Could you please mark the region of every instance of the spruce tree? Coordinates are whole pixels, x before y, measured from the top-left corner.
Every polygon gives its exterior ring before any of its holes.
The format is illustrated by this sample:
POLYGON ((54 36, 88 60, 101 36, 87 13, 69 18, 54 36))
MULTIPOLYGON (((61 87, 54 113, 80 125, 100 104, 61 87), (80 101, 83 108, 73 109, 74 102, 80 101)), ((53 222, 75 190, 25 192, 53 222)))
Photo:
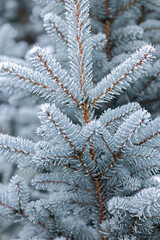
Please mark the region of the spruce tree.
MULTIPOLYGON (((32 199, 29 195, 29 188, 24 179, 17 175, 12 178, 7 191, 1 191, 0 210, 1 218, 22 223, 24 227, 19 234, 20 239, 93 239, 97 240, 135 239, 153 239, 154 235, 159 238, 158 231, 160 220, 160 183, 153 177, 160 171, 160 154, 159 149, 160 117, 152 119, 150 114, 136 102, 131 102, 118 107, 116 101, 110 104, 116 96, 127 90, 131 86, 143 84, 144 75, 148 74, 147 79, 158 72, 158 61, 152 64, 153 54, 155 50, 153 46, 140 41, 135 53, 134 45, 130 52, 125 53, 125 49, 121 45, 112 47, 110 46, 117 43, 111 41, 111 25, 115 30, 114 35, 123 33, 120 39, 126 47, 130 37, 132 43, 135 36, 133 31, 141 32, 140 28, 132 25, 137 20, 135 12, 141 4, 145 7, 159 6, 157 1, 123 1, 119 4, 115 1, 110 1, 111 5, 108 9, 112 10, 112 15, 119 15, 128 9, 132 14, 133 18, 126 24, 127 14, 111 21, 110 16, 103 15, 105 1, 90 1, 92 6, 90 14, 89 0, 80 0, 50 1, 36 0, 45 7, 43 11, 47 31, 56 42, 57 50, 56 54, 59 61, 37 45, 30 52, 29 57, 30 65, 22 66, 12 62, 4 62, 0 64, 1 76, 8 78, 10 86, 21 88, 48 100, 48 102, 40 106, 38 115, 41 124, 36 133, 44 139, 38 142, 4 135, 0 135, 0 148, 3 155, 9 160, 17 164, 20 169, 31 171, 35 175, 32 180, 32 184, 37 190, 44 191, 40 199, 32 199), (65 107, 72 109, 77 119, 74 123, 64 112, 65 107), (106 30, 106 35, 98 33, 98 28, 103 29, 105 24, 106 30), (104 105, 106 109, 102 114, 96 110, 104 105), (60 23, 61 31, 54 24, 55 20, 60 23), (127 25, 125 29, 117 30, 119 25, 127 25), (54 29, 49 28, 51 16, 54 29), (57 15, 50 12, 56 6, 57 15), (64 63, 62 53, 68 61, 64 63), (130 10, 131 4, 135 7, 130 10), (99 16, 104 21, 99 21, 99 16), (125 41, 123 35, 127 36, 125 41), (61 51, 57 49, 61 47, 61 51), (116 106, 113 110, 112 106, 116 106)), ((123 94, 122 102, 126 99, 123 94)))

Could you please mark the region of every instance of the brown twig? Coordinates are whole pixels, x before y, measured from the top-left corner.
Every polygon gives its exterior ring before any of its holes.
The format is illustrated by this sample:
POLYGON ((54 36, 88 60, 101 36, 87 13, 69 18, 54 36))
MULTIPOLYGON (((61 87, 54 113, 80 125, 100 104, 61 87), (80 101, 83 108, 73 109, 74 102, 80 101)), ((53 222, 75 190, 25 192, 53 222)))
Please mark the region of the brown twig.
POLYGON ((109 92, 116 86, 121 82, 134 71, 137 67, 142 65, 142 64, 147 58, 147 57, 150 53, 150 52, 146 54, 145 54, 143 58, 130 69, 131 70, 124 74, 124 77, 121 78, 114 83, 113 82, 112 86, 105 90, 105 92, 101 93, 98 97, 93 100, 94 101, 89 104, 94 105, 101 97, 109 92))
POLYGON ((106 19, 105 26, 106 40, 107 38, 106 48, 108 60, 112 59, 111 58, 111 51, 110 36, 111 29, 110 26, 111 22, 109 10, 109 0, 106 0, 106 19))

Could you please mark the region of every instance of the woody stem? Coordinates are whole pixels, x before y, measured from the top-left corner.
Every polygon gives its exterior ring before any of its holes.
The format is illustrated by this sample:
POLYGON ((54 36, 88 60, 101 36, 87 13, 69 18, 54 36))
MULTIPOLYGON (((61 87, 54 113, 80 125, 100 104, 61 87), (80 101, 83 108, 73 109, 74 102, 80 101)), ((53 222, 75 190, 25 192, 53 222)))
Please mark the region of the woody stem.
POLYGON ((107 42, 106 46, 106 50, 108 59, 109 61, 111 57, 111 52, 110 37, 110 30, 111 32, 110 26, 110 22, 111 22, 109 14, 109 0, 106 0, 106 17, 105 30, 107 42))

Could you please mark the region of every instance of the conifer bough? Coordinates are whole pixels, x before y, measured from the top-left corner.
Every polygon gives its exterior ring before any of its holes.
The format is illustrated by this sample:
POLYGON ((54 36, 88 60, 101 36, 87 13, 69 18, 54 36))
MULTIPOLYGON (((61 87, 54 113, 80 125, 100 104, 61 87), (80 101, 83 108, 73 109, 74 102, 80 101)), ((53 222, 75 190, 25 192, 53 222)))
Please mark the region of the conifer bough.
MULTIPOLYGON (((91 26, 89 16, 89 0, 65 0, 66 14, 66 23, 69 34, 63 38, 67 41, 70 70, 65 70, 57 60, 38 46, 34 47, 30 53, 29 58, 32 68, 22 66, 7 62, 0 63, 1 75, 7 77, 13 87, 18 87, 49 100, 50 103, 43 104, 40 108, 38 115, 41 125, 36 132, 45 140, 36 142, 4 135, 0 135, 0 149, 7 159, 16 163, 21 169, 38 171, 32 182, 37 190, 43 190, 48 192, 48 197, 35 200, 29 199, 29 190, 26 182, 17 175, 12 178, 7 192, 1 192, 0 201, 0 214, 2 219, 6 218, 12 221, 18 221, 24 224, 24 228, 19 234, 21 239, 78 239, 94 240, 129 239, 148 239, 157 230, 160 223, 160 183, 153 178, 160 170, 160 153, 159 149, 160 131, 160 117, 151 120, 151 115, 137 103, 129 103, 114 109, 110 108, 97 117, 95 111, 100 103, 109 102, 116 96, 140 79, 141 75, 147 72, 152 59, 152 54, 155 50, 150 44, 142 47, 104 77, 95 85, 93 81, 93 62, 92 58, 97 41, 95 37, 92 45, 91 26), (62 106, 74 107, 78 120, 75 124, 62 110, 62 106)), ((146 1, 146 4, 156 5, 155 1, 146 1)), ((104 35, 100 36, 104 46, 104 35)), ((118 15, 125 7, 113 15, 118 15)), ((132 2, 125 6, 129 8, 132 2)))

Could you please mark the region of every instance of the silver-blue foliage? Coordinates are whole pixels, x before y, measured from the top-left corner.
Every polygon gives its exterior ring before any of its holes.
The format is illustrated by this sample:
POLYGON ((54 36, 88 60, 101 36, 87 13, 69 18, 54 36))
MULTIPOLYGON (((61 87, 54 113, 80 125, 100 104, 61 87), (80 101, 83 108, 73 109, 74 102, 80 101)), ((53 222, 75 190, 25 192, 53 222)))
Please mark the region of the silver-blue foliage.
POLYGON ((37 130, 38 135, 44 139, 37 142, 0 134, 0 151, 9 161, 13 161, 23 170, 33 171, 32 185, 38 190, 45 191, 47 197, 33 200, 29 198, 29 190, 26 183, 18 176, 12 177, 8 188, 0 192, 0 217, 23 223, 24 227, 19 234, 20 239, 72 239, 85 240, 148 239, 154 235, 160 223, 160 185, 154 176, 160 172, 160 118, 156 117, 153 121, 148 112, 137 103, 132 102, 112 109, 109 102, 118 95, 133 85, 129 92, 130 96, 135 97, 132 93, 135 86, 142 92, 144 78, 151 78, 155 75, 156 81, 159 70, 159 60, 152 61, 155 49, 149 44, 144 43, 150 36, 146 34, 143 40, 145 26, 136 26, 136 22, 141 13, 140 6, 154 10, 159 9, 159 1, 136 1, 124 0, 120 2, 116 0, 110 1, 107 9, 110 13, 106 12, 106 1, 86 0, 65 0, 65 10, 63 1, 52 1, 34 0, 44 7, 42 14, 46 30, 57 47, 62 46, 62 53, 67 54, 67 65, 55 58, 56 54, 47 54, 45 50, 36 45, 29 53, 29 67, 6 61, 0 64, 1 77, 8 77, 10 84, 49 100, 49 103, 42 104, 38 115, 41 125, 37 130), (65 107, 73 108, 76 121, 72 121, 64 112, 65 107), (104 105, 109 107, 101 114, 96 111, 104 105), (133 18, 124 25, 123 24, 131 13, 133 18), (113 17, 117 17, 110 26, 109 20, 113 17), (111 40, 115 41, 117 39, 116 43, 111 46, 111 40), (90 3, 92 8, 89 15, 90 3), (110 27, 115 29, 112 33, 110 27), (103 29, 101 34, 98 29, 103 29))

